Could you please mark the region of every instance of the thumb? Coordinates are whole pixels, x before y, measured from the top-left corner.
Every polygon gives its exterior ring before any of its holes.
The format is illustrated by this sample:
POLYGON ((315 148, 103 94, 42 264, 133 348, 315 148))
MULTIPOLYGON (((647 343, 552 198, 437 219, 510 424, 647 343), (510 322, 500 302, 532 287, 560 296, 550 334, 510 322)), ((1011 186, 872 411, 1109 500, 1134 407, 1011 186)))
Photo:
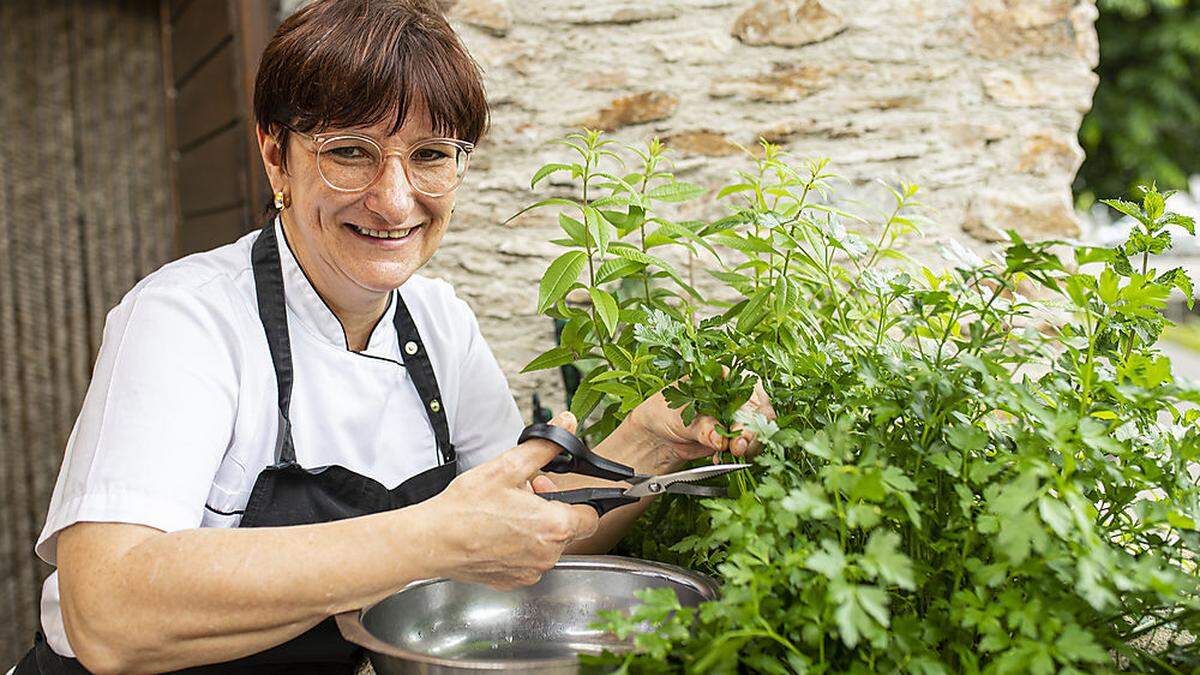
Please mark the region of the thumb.
MULTIPOLYGON (((509 475, 515 482, 522 484, 535 475, 563 449, 559 445, 542 439, 532 439, 519 445, 505 453, 509 475)), ((551 420, 551 424, 574 434, 576 427, 575 417, 568 411, 564 411, 551 420)))

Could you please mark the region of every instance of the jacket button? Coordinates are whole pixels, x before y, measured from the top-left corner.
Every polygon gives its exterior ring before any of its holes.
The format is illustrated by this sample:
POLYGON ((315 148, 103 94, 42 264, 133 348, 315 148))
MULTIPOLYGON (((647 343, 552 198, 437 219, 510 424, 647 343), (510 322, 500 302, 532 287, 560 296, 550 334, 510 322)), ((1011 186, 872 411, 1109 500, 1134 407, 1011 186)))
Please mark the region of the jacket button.
POLYGON ((434 399, 429 402, 429 407, 432 412, 437 413, 441 410, 441 403, 436 399, 434 399))
POLYGON ((417 353, 418 349, 418 345, 413 341, 409 341, 404 345, 404 349, 405 353, 409 355, 413 355, 417 353))

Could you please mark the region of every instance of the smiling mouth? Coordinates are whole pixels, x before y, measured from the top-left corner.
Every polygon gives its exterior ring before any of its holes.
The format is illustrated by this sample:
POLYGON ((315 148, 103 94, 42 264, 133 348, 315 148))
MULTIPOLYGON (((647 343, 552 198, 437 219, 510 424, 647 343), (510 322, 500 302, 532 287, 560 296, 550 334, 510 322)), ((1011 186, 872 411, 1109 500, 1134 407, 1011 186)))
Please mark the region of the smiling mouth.
POLYGON ((402 240, 406 239, 415 231, 420 229, 421 225, 401 229, 379 230, 373 230, 361 227, 352 223, 344 223, 347 227, 359 235, 364 237, 381 240, 402 240))

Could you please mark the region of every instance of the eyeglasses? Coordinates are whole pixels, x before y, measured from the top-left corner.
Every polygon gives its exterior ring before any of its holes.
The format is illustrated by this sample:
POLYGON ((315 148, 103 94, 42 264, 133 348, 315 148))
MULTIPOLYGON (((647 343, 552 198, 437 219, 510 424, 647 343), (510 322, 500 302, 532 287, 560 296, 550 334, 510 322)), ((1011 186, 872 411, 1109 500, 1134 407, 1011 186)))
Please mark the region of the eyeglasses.
POLYGON ((470 152, 475 148, 471 142, 448 138, 435 138, 422 141, 406 151, 394 150, 385 151, 372 137, 350 133, 344 133, 328 136, 323 134, 311 135, 297 130, 287 125, 281 125, 316 145, 316 163, 319 174, 331 189, 341 192, 359 192, 372 186, 382 174, 387 156, 396 155, 400 157, 406 178, 415 191, 430 197, 441 197, 451 192, 460 185, 469 165, 470 152))

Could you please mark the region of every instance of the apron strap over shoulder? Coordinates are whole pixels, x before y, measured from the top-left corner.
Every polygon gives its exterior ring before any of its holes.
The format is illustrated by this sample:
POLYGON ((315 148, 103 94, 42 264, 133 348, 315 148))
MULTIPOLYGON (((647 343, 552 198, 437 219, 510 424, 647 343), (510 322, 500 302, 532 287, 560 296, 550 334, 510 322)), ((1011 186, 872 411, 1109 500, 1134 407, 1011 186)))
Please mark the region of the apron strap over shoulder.
POLYGON ((289 415, 293 381, 293 369, 287 321, 284 285, 278 245, 273 219, 264 226, 252 247, 252 259, 259 315, 264 328, 273 363, 277 381, 278 408, 280 417, 275 457, 275 465, 296 463, 296 458, 291 433, 291 425, 289 415))
POLYGON ((394 317, 394 323, 406 368, 425 407, 426 414, 433 428, 442 464, 447 464, 456 460, 456 453, 450 437, 446 415, 445 403, 441 398, 433 367, 410 312, 400 291, 396 291, 396 309, 394 317))

